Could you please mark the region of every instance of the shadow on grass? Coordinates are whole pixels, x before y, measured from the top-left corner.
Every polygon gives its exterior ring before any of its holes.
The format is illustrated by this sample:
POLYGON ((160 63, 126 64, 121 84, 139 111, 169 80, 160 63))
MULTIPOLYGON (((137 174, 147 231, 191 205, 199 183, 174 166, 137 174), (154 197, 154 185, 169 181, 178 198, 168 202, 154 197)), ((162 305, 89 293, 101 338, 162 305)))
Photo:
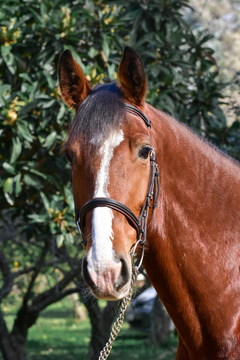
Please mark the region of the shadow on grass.
MULTIPOLYGON (((91 329, 89 317, 82 321, 75 321, 70 307, 65 306, 61 308, 55 305, 54 307, 50 308, 46 311, 42 312, 36 323, 29 330, 27 345, 27 360, 86 360, 87 358, 90 339, 91 329)), ((148 333, 129 328, 127 323, 124 323, 122 330, 113 346, 112 351, 108 360, 131 360, 137 359, 142 360, 175 360, 178 340, 176 334, 170 334, 168 342, 160 347, 149 344, 148 333)), ((13 316, 7 316, 11 322, 13 322, 13 316)), ((3 359, 0 352, 0 360, 3 359)))
POLYGON ((44 318, 67 318, 71 317, 74 318, 74 314, 73 310, 69 309, 70 310, 55 310, 45 311, 41 313, 41 317, 44 318))
POLYGON ((138 340, 143 339, 147 339, 149 335, 147 332, 139 332, 141 331, 136 332, 130 328, 127 332, 123 332, 119 333, 127 339, 132 340, 130 339, 138 340))
POLYGON ((45 343, 43 347, 43 341, 33 340, 28 341, 27 350, 28 355, 26 360, 42 360, 46 358, 46 355, 48 360, 71 359, 75 359, 73 360, 79 359, 79 360, 83 359, 87 359, 88 350, 88 346, 82 346, 75 342, 75 343, 58 339, 58 344, 54 346, 52 343, 45 343))
MULTIPOLYGON (((128 329, 119 334, 122 341, 116 341, 113 347, 112 352, 112 358, 119 359, 129 359, 131 355, 131 359, 148 360, 158 360, 162 359, 167 360, 175 360, 177 349, 178 339, 176 334, 171 333, 167 342, 160 346, 152 345, 149 343, 148 334, 146 333, 142 333, 139 331, 133 331, 132 329, 128 329)), ((111 355, 109 359, 111 360, 111 355)))

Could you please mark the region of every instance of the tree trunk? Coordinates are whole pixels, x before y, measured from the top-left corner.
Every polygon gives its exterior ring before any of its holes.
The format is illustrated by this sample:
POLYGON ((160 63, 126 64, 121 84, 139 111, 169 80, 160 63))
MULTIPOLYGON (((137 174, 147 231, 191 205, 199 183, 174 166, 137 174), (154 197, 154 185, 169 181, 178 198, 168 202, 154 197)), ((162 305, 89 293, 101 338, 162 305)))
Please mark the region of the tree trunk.
POLYGON ((26 360, 26 349, 25 351, 26 343, 26 338, 20 334, 14 334, 16 335, 9 334, 0 337, 0 347, 4 360, 26 360))
POLYGON ((109 338, 113 321, 119 310, 119 301, 114 302, 110 301, 102 311, 96 301, 95 305, 89 310, 89 315, 92 327, 91 338, 89 349, 88 360, 97 360, 101 351, 105 345, 109 338))
POLYGON ((91 339, 89 347, 88 360, 94 360, 98 359, 99 354, 102 349, 104 345, 103 333, 103 329, 101 328, 102 322, 102 312, 97 302, 96 302, 94 306, 90 309, 89 314, 90 319, 91 323, 91 339))
POLYGON ((0 347, 4 360, 26 360, 26 343, 28 331, 28 328, 34 324, 40 312, 32 311, 28 311, 28 307, 21 307, 18 312, 16 318, 14 322, 13 328, 11 333, 9 333, 1 311, 0 312, 0 347))
POLYGON ((72 294, 70 298, 71 298, 72 303, 73 307, 74 318, 77 320, 84 320, 87 316, 86 310, 83 306, 79 301, 79 297, 77 293, 73 293, 75 294, 72 294))
POLYGON ((168 314, 158 296, 155 299, 153 309, 151 315, 151 330, 149 335, 149 339, 151 344, 160 345, 164 344, 168 339, 170 327, 170 324, 171 320, 168 314))
POLYGON ((83 303, 88 311, 89 316, 91 323, 91 339, 89 347, 88 360, 98 360, 101 349, 102 350, 109 338, 110 333, 112 324, 114 319, 117 315, 119 311, 119 301, 114 301, 108 302, 104 309, 100 308, 97 300, 93 296, 88 293, 88 297, 86 299, 86 293, 83 285, 80 289, 80 295, 82 303, 83 303))

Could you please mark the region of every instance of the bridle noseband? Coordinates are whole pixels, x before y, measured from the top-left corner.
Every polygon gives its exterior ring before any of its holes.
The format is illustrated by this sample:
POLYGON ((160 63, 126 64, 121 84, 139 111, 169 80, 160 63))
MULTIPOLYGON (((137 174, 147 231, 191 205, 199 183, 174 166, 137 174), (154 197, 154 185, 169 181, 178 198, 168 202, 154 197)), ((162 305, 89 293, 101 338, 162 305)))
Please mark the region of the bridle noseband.
MULTIPOLYGON (((133 254, 138 244, 142 245, 142 256, 140 262, 142 262, 144 251, 144 244, 146 243, 147 233, 147 223, 149 211, 151 207, 151 202, 153 199, 153 209, 158 206, 158 201, 160 190, 159 174, 158 165, 156 164, 155 153, 154 149, 152 147, 150 154, 150 170, 148 186, 146 198, 138 219, 133 212, 126 206, 116 200, 110 198, 102 197, 97 197, 92 199, 83 205, 79 212, 75 205, 75 220, 79 231, 83 240, 82 243, 85 248, 87 241, 84 237, 84 232, 85 216, 87 212, 97 207, 108 207, 119 212, 125 216, 129 223, 137 232, 138 240, 134 247, 133 254)), ((125 104, 126 111, 142 118, 143 121, 145 122, 149 129, 151 129, 151 121, 137 108, 129 104, 125 104)))

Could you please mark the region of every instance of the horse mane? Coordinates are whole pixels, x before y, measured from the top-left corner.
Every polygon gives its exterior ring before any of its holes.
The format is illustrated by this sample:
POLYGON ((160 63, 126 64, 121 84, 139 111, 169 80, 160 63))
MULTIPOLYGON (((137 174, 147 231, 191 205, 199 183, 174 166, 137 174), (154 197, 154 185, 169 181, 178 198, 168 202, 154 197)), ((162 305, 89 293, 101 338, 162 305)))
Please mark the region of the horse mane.
POLYGON ((150 105, 148 105, 153 112, 158 116, 159 121, 163 121, 164 118, 167 122, 167 127, 178 134, 179 130, 182 129, 185 134, 183 138, 187 139, 188 137, 199 149, 202 142, 203 149, 202 147, 203 152, 208 153, 211 157, 219 154, 222 158, 226 160, 225 166, 229 169, 229 165, 231 168, 231 165, 236 166, 240 171, 240 162, 232 157, 224 151, 195 131, 190 127, 182 122, 174 118, 160 110, 155 108, 150 105), (197 145, 196 143, 197 140, 197 145))
POLYGON ((71 142, 80 138, 86 143, 88 147, 101 145, 111 132, 119 128, 124 117, 124 104, 122 100, 122 93, 120 88, 115 81, 110 83, 101 84, 95 86, 92 91, 79 107, 72 125, 70 129, 69 136, 67 142, 71 142))
MULTIPOLYGON (((79 140, 80 136, 87 146, 84 147, 89 149, 90 151, 92 147, 99 147, 109 135, 112 132, 120 127, 124 117, 125 106, 122 100, 123 96, 122 91, 118 84, 108 79, 104 79, 104 83, 95 86, 92 91, 79 107, 74 120, 70 129, 68 139, 64 145, 64 147, 73 141, 79 140)), ((154 108, 148 104, 149 107, 159 116, 174 120, 179 126, 184 128, 201 141, 210 147, 215 152, 222 156, 240 169, 240 163, 231 157, 225 152, 194 131, 188 126, 158 109, 154 108)))
POLYGON ((188 129, 194 135, 206 144, 210 146, 214 151, 218 153, 225 158, 229 160, 230 160, 230 162, 240 167, 240 162, 236 159, 230 156, 227 152, 220 148, 215 144, 213 143, 208 139, 204 137, 186 124, 183 123, 178 120, 176 120, 178 123, 188 129))

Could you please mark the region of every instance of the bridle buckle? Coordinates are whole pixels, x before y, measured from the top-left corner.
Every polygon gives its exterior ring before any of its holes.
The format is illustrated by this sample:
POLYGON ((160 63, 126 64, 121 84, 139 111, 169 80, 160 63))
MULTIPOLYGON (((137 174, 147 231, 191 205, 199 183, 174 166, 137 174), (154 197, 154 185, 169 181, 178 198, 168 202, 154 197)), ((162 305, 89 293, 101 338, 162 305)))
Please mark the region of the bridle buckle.
POLYGON ((140 260, 138 265, 137 268, 138 270, 141 266, 143 261, 144 255, 144 244, 142 240, 143 239, 139 239, 134 246, 133 250, 130 255, 131 255, 132 258, 137 256, 136 250, 138 245, 140 244, 142 247, 142 252, 140 260))

